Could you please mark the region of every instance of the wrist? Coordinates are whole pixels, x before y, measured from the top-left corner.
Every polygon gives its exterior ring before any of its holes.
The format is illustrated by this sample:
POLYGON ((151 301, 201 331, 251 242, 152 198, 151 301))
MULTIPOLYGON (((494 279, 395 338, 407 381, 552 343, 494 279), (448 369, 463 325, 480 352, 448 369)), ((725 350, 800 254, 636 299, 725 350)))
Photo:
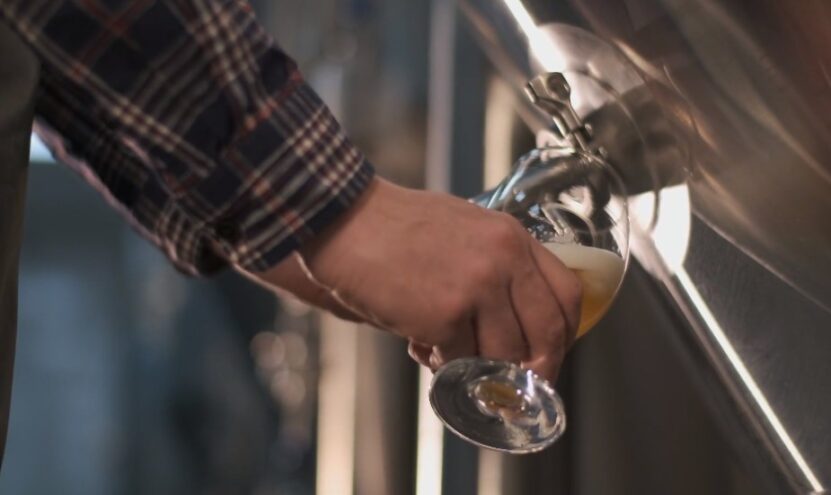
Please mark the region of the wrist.
POLYGON ((313 275, 319 276, 321 271, 326 272, 328 267, 332 266, 334 259, 339 264, 348 262, 347 258, 352 258, 360 254, 362 243, 372 240, 375 230, 372 226, 379 211, 383 211, 385 203, 389 203, 389 198, 396 186, 382 179, 374 178, 362 194, 346 212, 301 247, 298 252, 306 266, 313 275))

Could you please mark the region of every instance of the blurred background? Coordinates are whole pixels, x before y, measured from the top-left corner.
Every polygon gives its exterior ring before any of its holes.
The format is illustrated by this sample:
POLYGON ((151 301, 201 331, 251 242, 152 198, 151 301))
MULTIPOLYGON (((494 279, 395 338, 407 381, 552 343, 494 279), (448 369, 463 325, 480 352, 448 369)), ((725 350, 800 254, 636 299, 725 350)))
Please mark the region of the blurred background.
POLYGON ((498 184, 516 158, 551 137, 551 124, 529 107, 520 90, 527 77, 549 70, 563 70, 575 92, 575 106, 627 180, 633 214, 633 261, 612 312, 570 353, 557 386, 567 404, 570 428, 553 449, 517 458, 475 449, 442 430, 426 403, 427 375, 408 360, 403 342, 379 332, 346 323, 262 291, 230 272, 205 280, 183 278, 156 250, 133 233, 82 180, 33 143, 20 290, 20 325, 9 438, 0 480, 0 493, 88 495, 244 494, 265 495, 348 494, 738 494, 825 493, 831 470, 831 427, 827 413, 831 391, 831 239, 826 218, 831 208, 831 132, 822 103, 831 99, 822 21, 831 19, 828 9, 811 0, 791 9, 775 1, 577 0, 261 0, 252 2, 262 20, 384 176, 405 185, 472 196, 498 184))
MULTIPOLYGON (((230 273, 206 280, 184 278, 156 249, 141 239, 76 174, 56 163, 42 146, 35 142, 32 156, 20 290, 20 326, 10 433, 0 484, 0 493, 104 495, 155 494, 314 494, 319 452, 348 470, 349 440, 345 437, 358 413, 374 420, 359 434, 371 438, 366 450, 368 478, 396 477, 400 487, 412 483, 415 429, 417 372, 399 341, 326 319, 299 304, 283 301, 230 273), (336 392, 345 385, 353 397, 335 398, 326 419, 318 416, 320 386, 336 392), (382 386, 407 392, 389 404, 378 400, 380 375, 387 380, 382 386), (334 333, 329 356, 321 356, 322 329, 334 333), (318 447, 318 423, 333 436, 328 446, 318 447), (387 462, 400 466, 397 472, 384 473, 387 462), (385 443, 400 443, 391 457, 385 443), (397 423, 397 435, 383 433, 397 423)), ((424 182, 429 4, 422 2, 359 0, 252 1, 263 24, 298 62, 305 75, 385 176, 416 188, 424 182)), ((391 493, 391 486, 370 491, 391 493)))

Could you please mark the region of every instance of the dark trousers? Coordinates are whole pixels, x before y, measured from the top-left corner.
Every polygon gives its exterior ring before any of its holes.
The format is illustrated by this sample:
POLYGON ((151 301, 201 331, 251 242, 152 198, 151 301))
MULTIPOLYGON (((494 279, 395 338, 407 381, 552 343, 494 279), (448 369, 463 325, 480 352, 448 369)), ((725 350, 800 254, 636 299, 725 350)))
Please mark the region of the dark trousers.
POLYGON ((38 77, 38 63, 32 52, 0 21, 0 464, 6 438, 10 401, 16 331, 17 309, 17 276, 22 226, 26 177, 33 116, 33 106, 38 77))

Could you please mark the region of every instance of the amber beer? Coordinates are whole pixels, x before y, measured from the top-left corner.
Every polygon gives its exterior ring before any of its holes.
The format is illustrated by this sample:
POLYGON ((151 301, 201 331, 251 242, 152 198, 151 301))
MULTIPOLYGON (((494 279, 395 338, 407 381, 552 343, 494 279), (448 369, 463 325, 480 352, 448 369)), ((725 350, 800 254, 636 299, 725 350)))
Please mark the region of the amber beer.
POLYGON ((614 253, 606 250, 574 244, 544 243, 545 247, 556 256, 581 279, 583 286, 583 296, 581 310, 581 320, 577 334, 578 338, 582 336, 596 324, 603 316, 610 306, 623 276, 625 266, 623 259, 614 253))

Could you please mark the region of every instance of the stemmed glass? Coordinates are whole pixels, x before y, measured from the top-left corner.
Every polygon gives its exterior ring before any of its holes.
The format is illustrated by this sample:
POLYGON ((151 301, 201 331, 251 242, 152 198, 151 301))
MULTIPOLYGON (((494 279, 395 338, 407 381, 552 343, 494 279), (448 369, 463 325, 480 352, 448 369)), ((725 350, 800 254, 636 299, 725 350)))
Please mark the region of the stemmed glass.
MULTIPOLYGON (((512 214, 539 241, 579 276, 583 285, 581 320, 577 336, 582 336, 602 318, 619 290, 628 261, 629 247, 629 227, 626 194, 621 179, 599 153, 589 150, 580 139, 574 145, 533 150, 518 161, 512 172, 488 198, 486 207, 512 214)), ((461 437, 479 446, 511 453, 528 453, 542 450, 557 440, 565 430, 566 420, 563 403, 551 383, 515 363, 476 358, 464 358, 451 361, 437 371, 431 384, 430 399, 434 411, 448 428, 461 437)))

